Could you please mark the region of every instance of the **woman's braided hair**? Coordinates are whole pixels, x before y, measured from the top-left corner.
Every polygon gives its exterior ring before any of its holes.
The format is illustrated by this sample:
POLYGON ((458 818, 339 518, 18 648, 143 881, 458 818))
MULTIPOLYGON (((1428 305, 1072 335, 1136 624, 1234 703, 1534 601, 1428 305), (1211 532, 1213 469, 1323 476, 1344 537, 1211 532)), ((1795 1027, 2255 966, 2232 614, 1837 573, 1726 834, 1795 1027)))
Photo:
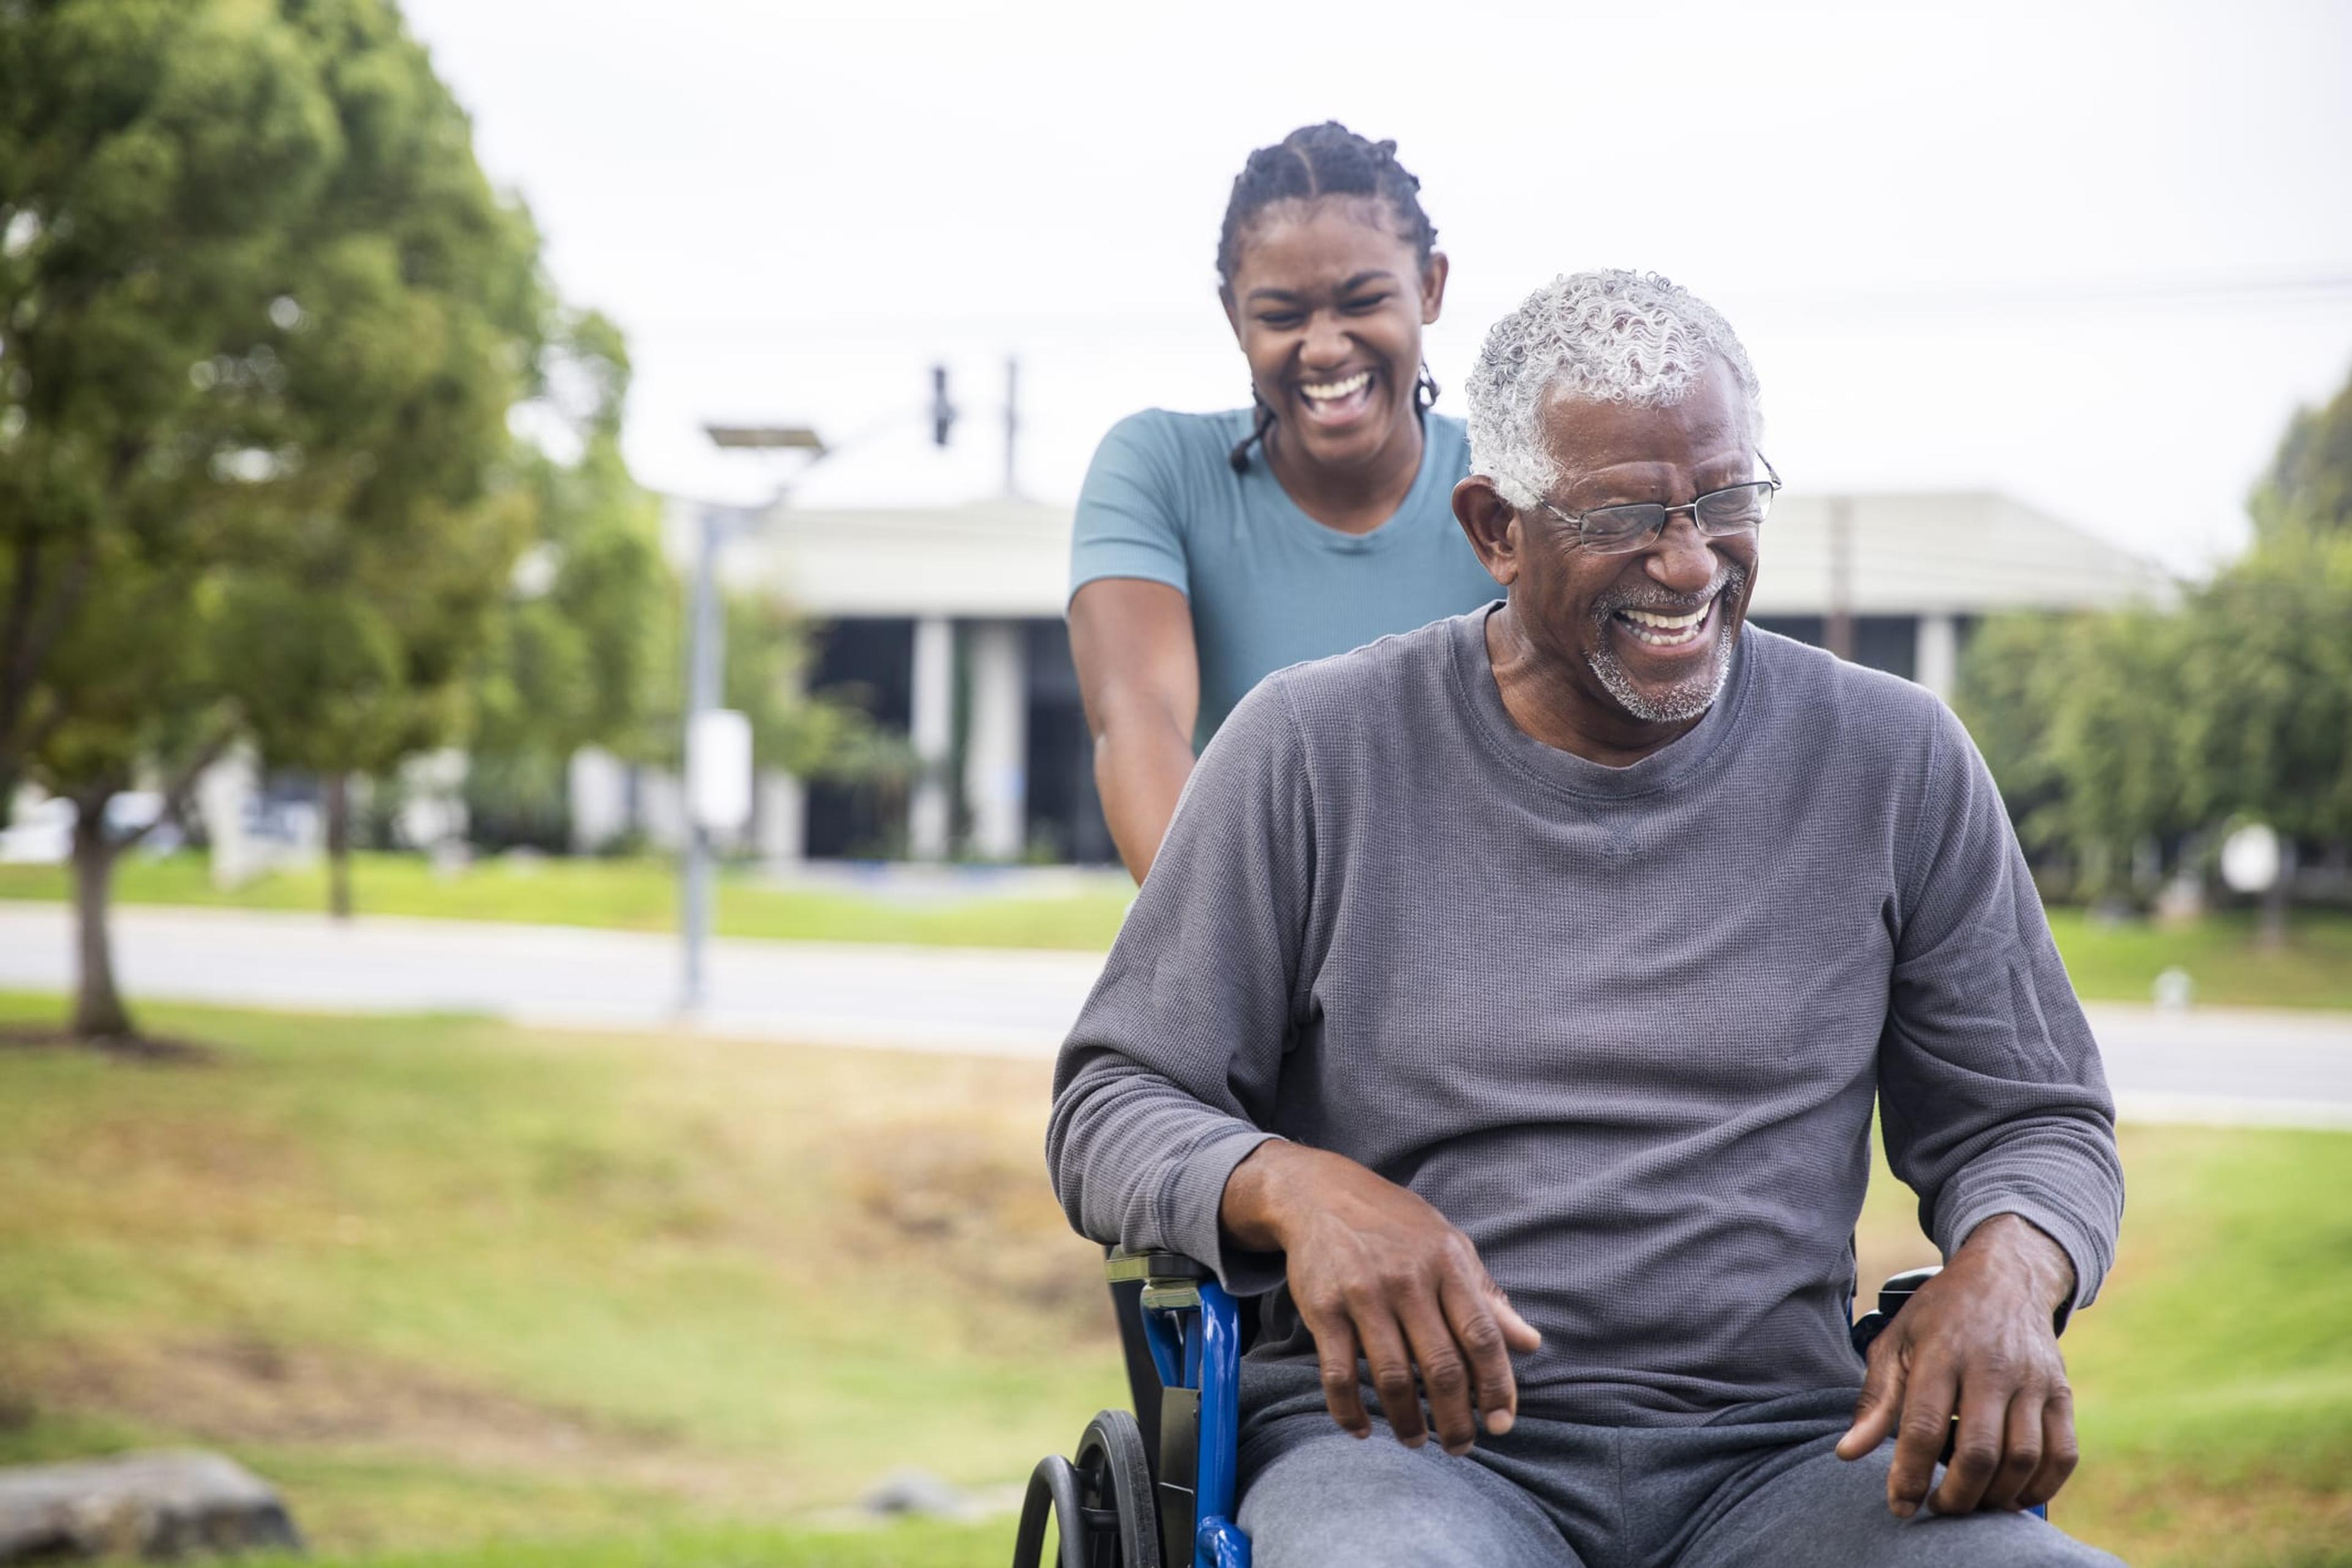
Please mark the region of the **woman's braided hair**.
MULTIPOLYGON (((1332 121, 1296 130, 1279 142, 1253 151, 1234 184, 1220 237, 1216 260, 1221 289, 1229 300, 1245 236, 1262 211, 1275 204, 1328 196, 1358 196, 1384 203, 1397 223, 1400 237, 1412 245, 1424 268, 1435 247, 1436 231, 1419 202, 1420 181, 1397 162, 1394 140, 1371 141, 1332 121)), ((1276 421, 1274 411, 1255 398, 1257 409, 1253 433, 1234 448, 1230 458, 1237 473, 1247 468, 1249 448, 1262 441, 1276 421)), ((1415 395, 1424 411, 1436 396, 1436 385, 1424 368, 1415 395)))

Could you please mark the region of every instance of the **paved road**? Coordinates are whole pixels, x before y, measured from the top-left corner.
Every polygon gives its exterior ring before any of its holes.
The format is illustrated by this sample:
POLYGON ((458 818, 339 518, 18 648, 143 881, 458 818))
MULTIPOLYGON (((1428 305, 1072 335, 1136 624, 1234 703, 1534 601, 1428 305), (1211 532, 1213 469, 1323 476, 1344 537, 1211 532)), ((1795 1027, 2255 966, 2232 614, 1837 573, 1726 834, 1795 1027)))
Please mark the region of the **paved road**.
MULTIPOLYGON (((583 1028, 672 1026, 679 980, 677 939, 658 935, 519 925, 364 918, 342 927, 312 916, 124 907, 116 915, 118 972, 132 997, 342 1011, 468 1010, 537 1024, 583 1028)), ((709 1005, 697 1028, 750 1038, 1038 1056, 1053 1051, 1100 968, 1096 954, 720 940, 713 944, 709 1005)), ((2352 1015, 2210 1009, 2170 1015, 2148 1007, 2100 1004, 2088 1008, 2123 1114, 2133 1119, 2352 1128, 2352 1015)), ((63 991, 72 977, 68 917, 58 905, 0 903, 0 990, 63 991)))

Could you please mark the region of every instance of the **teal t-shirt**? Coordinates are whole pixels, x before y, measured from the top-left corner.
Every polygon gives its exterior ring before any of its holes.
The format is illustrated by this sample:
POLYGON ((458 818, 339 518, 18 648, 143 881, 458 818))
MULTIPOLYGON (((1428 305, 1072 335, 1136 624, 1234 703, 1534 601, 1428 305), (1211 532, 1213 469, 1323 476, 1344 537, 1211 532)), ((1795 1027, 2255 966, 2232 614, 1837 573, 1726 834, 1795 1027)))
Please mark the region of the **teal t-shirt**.
POLYGON ((1470 471, 1465 424, 1434 413, 1426 416, 1424 449, 1414 484, 1395 514, 1369 534, 1350 535, 1318 523, 1290 500, 1257 447, 1245 472, 1234 473, 1228 454, 1251 430, 1249 409, 1192 416, 1154 409, 1129 416, 1111 428, 1097 448, 1079 495, 1074 526, 1071 592, 1097 578, 1135 578, 1167 584, 1188 595, 1198 651, 1201 693, 1195 747, 1204 745, 1241 697, 1270 672, 1299 662, 1328 657, 1472 609, 1501 592, 1476 558, 1450 509, 1452 488, 1470 471))

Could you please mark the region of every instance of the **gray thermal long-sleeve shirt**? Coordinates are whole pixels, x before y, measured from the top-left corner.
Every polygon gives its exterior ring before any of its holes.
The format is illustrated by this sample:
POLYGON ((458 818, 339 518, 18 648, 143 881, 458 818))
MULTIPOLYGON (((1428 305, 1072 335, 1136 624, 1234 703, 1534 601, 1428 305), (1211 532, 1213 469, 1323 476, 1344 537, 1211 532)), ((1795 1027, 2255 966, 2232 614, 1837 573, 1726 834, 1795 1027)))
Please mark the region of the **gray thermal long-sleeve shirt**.
MULTIPOLYGON (((1894 1171, 1919 1194, 1922 1222, 1947 1257, 1990 1215, 2020 1214, 2065 1248, 2087 1303, 2111 1260, 2124 1195, 2105 1077, 1993 784, 1963 728, 1925 690, 1750 627, 1717 704, 1690 732, 1627 768, 1607 768, 1537 742, 1512 724, 1490 670, 1481 611, 1271 677, 1241 702, 1196 766, 1155 865, 1060 1056, 1047 1147, 1054 1181, 1075 1226, 1094 1239, 1201 1257, 1242 1293, 1278 1288, 1283 1260, 1229 1247, 1217 1216, 1230 1171, 1269 1134, 1344 1154, 1423 1196, 1471 1237, 1496 1279, 1545 1340, 1518 1363, 1524 1409, 1562 1419, 1634 1426, 1692 1422, 1735 1405, 1859 1381, 1845 1324, 1874 1102, 1894 1171)), ((1311 1341, 1278 1293, 1255 1357, 1312 1360, 1311 1341)))

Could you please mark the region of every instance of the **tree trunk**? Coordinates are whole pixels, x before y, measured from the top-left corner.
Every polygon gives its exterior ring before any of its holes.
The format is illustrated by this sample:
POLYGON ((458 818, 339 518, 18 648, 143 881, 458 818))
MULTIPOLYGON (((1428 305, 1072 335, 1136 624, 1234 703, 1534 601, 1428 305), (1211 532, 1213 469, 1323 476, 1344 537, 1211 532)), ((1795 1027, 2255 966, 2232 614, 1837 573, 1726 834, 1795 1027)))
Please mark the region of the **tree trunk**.
POLYGON ((2257 946, 2265 950, 2278 951, 2287 946, 2289 894, 2295 872, 2296 862, 2294 840, 2282 833, 2280 843, 2280 862, 2276 877, 2263 896, 2256 936, 2257 946))
POLYGON ((72 842, 78 940, 79 982, 72 1019, 72 1032, 81 1038, 117 1039, 133 1037, 135 1028, 117 989, 112 967, 109 920, 111 874, 116 852, 105 831, 105 808, 112 791, 79 797, 72 842))
POLYGON ((352 912, 350 858, 351 849, 349 774, 340 771, 327 773, 324 785, 326 851, 329 864, 330 916, 339 921, 349 921, 352 912))

